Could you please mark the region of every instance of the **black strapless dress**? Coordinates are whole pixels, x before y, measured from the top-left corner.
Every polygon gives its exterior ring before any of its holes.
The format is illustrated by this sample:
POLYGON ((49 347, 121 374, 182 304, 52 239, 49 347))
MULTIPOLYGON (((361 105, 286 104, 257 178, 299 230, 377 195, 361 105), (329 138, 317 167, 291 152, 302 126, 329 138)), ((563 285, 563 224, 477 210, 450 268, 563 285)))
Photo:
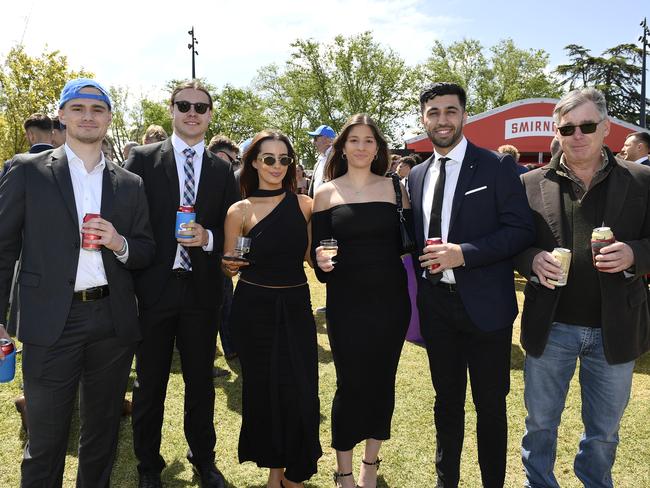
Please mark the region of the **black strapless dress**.
POLYGON ((327 312, 328 333, 337 375, 337 387, 332 406, 332 448, 343 451, 350 450, 358 443, 369 438, 384 440, 389 439, 395 396, 395 376, 410 317, 410 303, 407 286, 407 278, 400 256, 399 220, 395 205, 387 202, 369 202, 339 205, 313 215, 312 220, 313 241, 312 252, 322 239, 335 238, 338 242, 335 270, 326 274, 317 269, 317 277, 327 284, 327 312))
POLYGON ((231 319, 233 334, 237 342, 243 377, 242 410, 242 423, 239 441, 239 462, 254 461, 259 467, 276 468, 286 467, 285 475, 290 481, 301 482, 310 478, 317 470, 317 461, 322 454, 319 437, 318 361, 316 331, 303 262, 308 243, 307 226, 295 193, 286 193, 285 197, 268 216, 254 226, 248 235, 252 240, 249 258, 255 263, 242 272, 233 297, 231 319), (268 288, 268 286, 286 286, 289 288, 268 288))

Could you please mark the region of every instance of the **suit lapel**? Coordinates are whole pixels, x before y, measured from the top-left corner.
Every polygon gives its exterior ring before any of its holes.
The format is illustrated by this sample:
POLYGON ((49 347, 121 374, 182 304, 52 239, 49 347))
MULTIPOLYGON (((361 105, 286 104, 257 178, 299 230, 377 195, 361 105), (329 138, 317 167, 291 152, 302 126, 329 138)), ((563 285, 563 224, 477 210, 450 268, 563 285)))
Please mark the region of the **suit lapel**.
POLYGON ((197 212, 204 208, 209 195, 215 189, 210 187, 212 181, 211 175, 213 168, 213 161, 211 156, 207 150, 204 150, 202 161, 202 165, 201 172, 198 179, 196 180, 198 184, 198 192, 195 199, 195 211, 197 212))
POLYGON ((112 162, 106 161, 106 166, 103 171, 102 184, 101 212, 102 218, 110 221, 111 219, 114 202, 118 184, 114 166, 112 162))
POLYGON ((79 224, 76 207, 73 188, 65 149, 61 146, 52 152, 50 161, 45 164, 50 167, 61 194, 69 213, 69 215, 77 228, 79 224))
POLYGON ((628 171, 624 168, 620 167, 618 163, 614 162, 614 165, 608 178, 606 204, 604 219, 604 225, 610 227, 614 225, 622 211, 629 184, 631 178, 628 171))
POLYGON ((555 172, 547 171, 539 183, 541 196, 545 215, 545 219, 549 226, 556 240, 560 246, 566 246, 562 228, 560 184, 557 180, 558 176, 555 172))
POLYGON ((175 206, 179 206, 180 199, 179 180, 176 165, 176 163, 173 146, 170 139, 167 139, 162 145, 160 154, 161 162, 165 170, 169 184, 169 191, 175 206))
POLYGON ((475 147, 468 140, 468 143, 465 156, 462 162, 458 180, 456 186, 453 199, 448 235, 451 235, 452 230, 466 192, 474 175, 475 169, 478 163, 477 161, 475 147))
POLYGON ((423 227, 423 215, 427 210, 423 208, 424 185, 430 166, 434 160, 434 154, 430 158, 421 164, 420 170, 410 177, 414 178, 411 182, 411 186, 413 193, 411 196, 411 200, 413 209, 413 216, 415 224, 416 234, 416 238, 418 241, 418 249, 420 249, 423 244, 426 237, 423 227))

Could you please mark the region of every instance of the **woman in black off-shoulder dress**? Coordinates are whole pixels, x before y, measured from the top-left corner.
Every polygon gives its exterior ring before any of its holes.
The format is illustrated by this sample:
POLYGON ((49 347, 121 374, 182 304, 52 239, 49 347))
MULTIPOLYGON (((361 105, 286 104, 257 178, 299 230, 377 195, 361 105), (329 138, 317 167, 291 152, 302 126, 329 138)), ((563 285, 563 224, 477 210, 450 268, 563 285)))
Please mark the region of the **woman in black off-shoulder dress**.
MULTIPOLYGON (((327 284, 326 313, 330 343, 337 375, 337 388, 332 407, 332 445, 337 455, 337 469, 334 477, 338 487, 355 487, 352 465, 353 447, 365 440, 365 448, 358 480, 359 486, 375 488, 381 442, 389 439, 395 399, 395 376, 410 317, 410 304, 405 270, 400 259, 401 243, 395 191, 392 180, 383 176, 389 164, 387 144, 376 125, 366 114, 358 114, 349 120, 334 143, 327 168, 329 182, 320 186, 315 196, 312 220, 313 252, 318 264, 317 277, 327 284), (322 252, 320 241, 329 238, 337 239, 338 248, 333 265, 322 252)), ((410 207, 405 192, 401 186, 403 207, 410 207)))
POLYGON ((322 454, 319 438, 318 366, 316 328, 312 313, 309 289, 303 265, 309 247, 308 222, 311 216, 311 199, 305 195, 295 195, 295 154, 288 139, 278 132, 264 131, 257 134, 243 156, 243 168, 240 182, 245 199, 229 208, 225 223, 224 256, 234 256, 236 238, 240 234, 251 238, 250 252, 246 255, 251 265, 242 265, 225 257, 222 264, 225 273, 231 276, 241 271, 232 302, 231 325, 238 347, 243 379, 242 420, 238 449, 240 462, 253 461, 259 466, 270 468, 267 488, 299 488, 317 471, 317 461, 322 454))

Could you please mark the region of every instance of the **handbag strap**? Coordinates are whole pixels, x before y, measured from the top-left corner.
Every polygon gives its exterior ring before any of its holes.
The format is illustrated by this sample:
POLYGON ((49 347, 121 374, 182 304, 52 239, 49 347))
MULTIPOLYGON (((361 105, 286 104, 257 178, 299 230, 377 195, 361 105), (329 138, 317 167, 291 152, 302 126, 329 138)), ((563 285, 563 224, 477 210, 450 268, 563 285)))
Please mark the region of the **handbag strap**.
POLYGON ((396 195, 396 201, 397 211, 400 217, 400 221, 402 222, 406 221, 403 215, 402 194, 399 177, 395 174, 392 174, 391 177, 396 195))

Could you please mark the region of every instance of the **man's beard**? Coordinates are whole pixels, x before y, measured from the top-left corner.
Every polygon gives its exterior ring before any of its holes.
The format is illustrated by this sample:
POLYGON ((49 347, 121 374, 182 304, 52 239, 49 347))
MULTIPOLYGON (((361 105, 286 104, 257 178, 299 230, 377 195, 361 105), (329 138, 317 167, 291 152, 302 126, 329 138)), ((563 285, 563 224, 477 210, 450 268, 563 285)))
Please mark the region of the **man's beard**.
POLYGON ((427 130, 427 133, 434 146, 444 148, 451 147, 455 145, 462 137, 463 124, 456 128, 452 127, 447 127, 453 129, 452 137, 448 140, 439 139, 434 131, 443 127, 437 127, 432 130, 427 130))

